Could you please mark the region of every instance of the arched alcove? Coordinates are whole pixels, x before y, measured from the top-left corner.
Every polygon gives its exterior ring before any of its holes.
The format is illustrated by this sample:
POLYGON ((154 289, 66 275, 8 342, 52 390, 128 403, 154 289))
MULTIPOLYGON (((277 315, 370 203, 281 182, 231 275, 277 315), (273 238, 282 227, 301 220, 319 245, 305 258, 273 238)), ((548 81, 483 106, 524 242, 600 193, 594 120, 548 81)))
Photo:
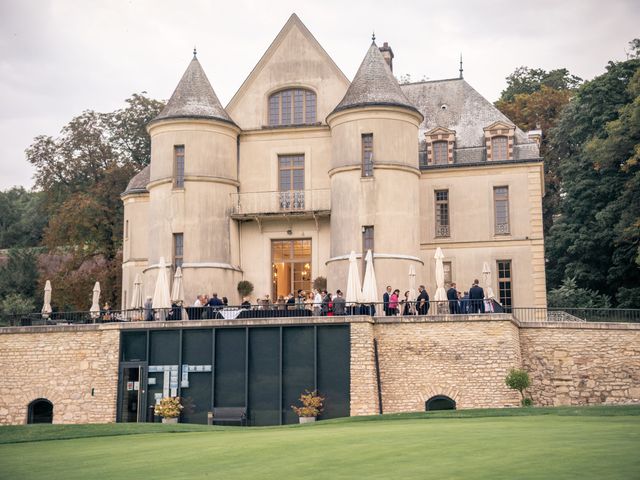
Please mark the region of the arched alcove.
POLYGON ((448 396, 442 395, 437 395, 428 399, 425 403, 425 407, 426 411, 443 410, 456 410, 456 402, 448 396))
POLYGON ((39 398, 32 401, 28 406, 28 416, 27 423, 31 424, 46 423, 52 423, 53 419, 53 404, 48 400, 44 398, 39 398))

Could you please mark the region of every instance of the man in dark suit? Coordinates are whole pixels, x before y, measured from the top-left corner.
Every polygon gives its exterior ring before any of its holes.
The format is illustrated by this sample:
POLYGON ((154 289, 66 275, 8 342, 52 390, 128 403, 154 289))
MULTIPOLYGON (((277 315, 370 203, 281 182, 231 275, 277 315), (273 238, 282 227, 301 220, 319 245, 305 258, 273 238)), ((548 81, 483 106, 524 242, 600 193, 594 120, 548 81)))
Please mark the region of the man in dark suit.
POLYGON ((427 315, 430 307, 429 298, 424 285, 420 285, 418 291, 419 289, 419 294, 416 300, 416 309, 418 315, 427 315))
POLYGON ((387 286, 386 289, 385 293, 383 295, 383 308, 386 316, 389 316, 390 312, 389 311, 389 307, 390 295, 392 290, 391 286, 387 286))
POLYGON ((449 307, 450 314, 459 314, 460 312, 459 300, 459 296, 458 292, 456 288, 456 283, 452 282, 450 287, 447 292, 447 296, 449 307))
POLYGON ((475 314, 476 313, 485 313, 484 304, 484 293, 483 289, 479 285, 479 280, 475 279, 472 286, 469 291, 470 311, 469 313, 475 314))

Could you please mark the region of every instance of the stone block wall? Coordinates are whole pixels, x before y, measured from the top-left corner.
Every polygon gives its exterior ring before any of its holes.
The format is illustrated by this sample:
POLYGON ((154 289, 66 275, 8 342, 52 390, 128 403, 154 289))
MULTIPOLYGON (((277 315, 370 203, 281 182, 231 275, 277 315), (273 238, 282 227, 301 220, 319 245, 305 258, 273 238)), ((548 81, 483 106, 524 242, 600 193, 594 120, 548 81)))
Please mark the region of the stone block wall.
POLYGON ((515 406, 519 405, 519 395, 505 386, 504 379, 509 369, 521 366, 520 347, 517 327, 506 314, 487 317, 469 316, 464 319, 457 315, 455 322, 448 316, 422 318, 418 317, 398 319, 376 319, 374 333, 378 341, 383 407, 384 413, 416 411, 425 411, 425 401, 436 395, 445 395, 456 401, 457 408, 495 407, 515 406))
POLYGON ((520 331, 523 366, 529 373, 532 383, 529 392, 537 406, 640 403, 640 325, 596 323, 543 323, 529 324, 523 323, 520 331))
POLYGON ((378 400, 378 394, 375 365, 374 341, 374 327, 373 322, 368 316, 352 321, 350 326, 351 334, 351 353, 350 366, 351 370, 350 407, 350 415, 371 415, 379 413, 378 400))
POLYGON ((102 423, 115 422, 118 380, 119 330, 97 325, 80 326, 5 328, 0 334, 0 424, 23 424, 27 422, 28 405, 35 399, 45 398, 53 404, 53 423, 102 423))

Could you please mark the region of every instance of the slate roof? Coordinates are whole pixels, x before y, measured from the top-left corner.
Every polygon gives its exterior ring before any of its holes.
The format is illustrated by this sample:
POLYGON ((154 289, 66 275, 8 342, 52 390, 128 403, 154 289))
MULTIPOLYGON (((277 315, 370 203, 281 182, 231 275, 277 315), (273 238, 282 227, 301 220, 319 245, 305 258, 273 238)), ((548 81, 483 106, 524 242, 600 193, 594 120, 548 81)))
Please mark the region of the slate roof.
MULTIPOLYGON (((419 128, 419 140, 424 141, 424 133, 436 127, 442 127, 456 131, 456 148, 484 147, 484 128, 497 121, 501 121, 513 124, 506 116, 468 84, 465 79, 455 79, 429 81, 400 85, 401 90, 423 115, 424 119, 419 128)), ((534 144, 538 148, 534 141, 529 139, 523 131, 516 127, 515 132, 515 144, 534 144)))
POLYGON ((147 165, 136 175, 130 180, 125 190, 122 194, 123 195, 138 193, 147 193, 148 191, 146 187, 150 180, 150 165, 147 165))
POLYGON ((195 54, 164 109, 153 121, 175 118, 199 118, 214 119, 235 124, 222 106, 195 54))
POLYGON ((409 100, 402 91, 375 42, 373 41, 344 97, 332 112, 355 108, 369 106, 401 106, 415 111, 419 111, 409 100))

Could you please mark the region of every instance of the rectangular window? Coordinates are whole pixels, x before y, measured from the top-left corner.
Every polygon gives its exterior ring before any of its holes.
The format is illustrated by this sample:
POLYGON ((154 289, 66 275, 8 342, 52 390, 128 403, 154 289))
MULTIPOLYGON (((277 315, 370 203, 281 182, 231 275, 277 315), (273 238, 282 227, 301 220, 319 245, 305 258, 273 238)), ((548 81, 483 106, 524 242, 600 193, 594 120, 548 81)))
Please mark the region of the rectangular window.
POLYGON ((506 136, 496 136, 491 139, 491 157, 493 161, 508 160, 508 140, 506 136))
POLYGON ((312 250, 311 239, 300 239, 298 240, 272 240, 271 245, 272 274, 273 290, 273 299, 275 300, 280 297, 285 297, 290 293, 295 292, 299 289, 307 291, 311 291, 312 270, 311 272, 312 250))
POLYGON ((495 227, 495 234, 510 234, 509 219, 509 191, 507 186, 502 186, 500 187, 494 187, 494 205, 495 227))
POLYGON ((269 125, 278 125, 280 117, 280 93, 276 93, 270 97, 269 102, 269 125))
POLYGON ((433 159, 435 165, 441 165, 448 164, 448 141, 437 141, 432 143, 433 159))
POLYGON ((362 134, 362 177, 369 177, 373 176, 373 134, 362 134))
POLYGON ((452 263, 450 262, 443 262, 445 288, 451 287, 450 286, 452 282, 452 263))
POLYGON ((184 173, 185 149, 184 145, 175 145, 174 148, 174 188, 184 188, 184 173))
POLYGON ((173 233, 173 250, 174 254, 173 265, 175 271, 178 267, 182 267, 183 261, 184 242, 183 233, 173 233))
POLYGON ((436 226, 435 237, 450 237, 449 204, 448 190, 435 190, 435 214, 436 226))
POLYGON ((504 308, 506 313, 510 313, 513 305, 512 290, 512 267, 511 260, 498 260, 497 263, 498 279, 499 301, 504 308))
POLYGON ((299 210, 304 209, 305 203, 305 157, 302 153, 297 155, 278 155, 279 171, 279 201, 281 210, 299 210))
POLYGON ((314 92, 306 91, 305 94, 306 98, 306 102, 305 106, 306 114, 305 123, 316 123, 316 96, 314 92))
POLYGON ((129 220, 126 220, 125 223, 125 239, 128 239, 129 235, 129 220))

